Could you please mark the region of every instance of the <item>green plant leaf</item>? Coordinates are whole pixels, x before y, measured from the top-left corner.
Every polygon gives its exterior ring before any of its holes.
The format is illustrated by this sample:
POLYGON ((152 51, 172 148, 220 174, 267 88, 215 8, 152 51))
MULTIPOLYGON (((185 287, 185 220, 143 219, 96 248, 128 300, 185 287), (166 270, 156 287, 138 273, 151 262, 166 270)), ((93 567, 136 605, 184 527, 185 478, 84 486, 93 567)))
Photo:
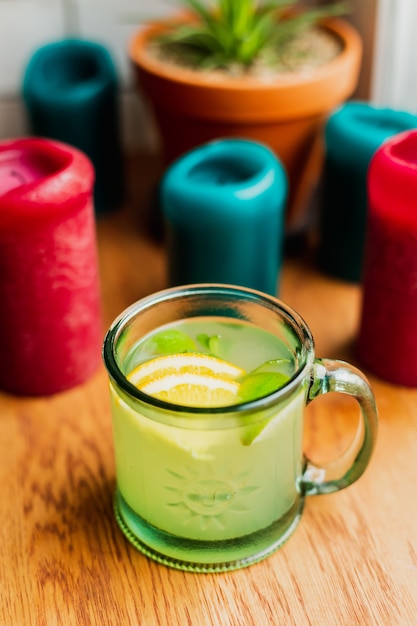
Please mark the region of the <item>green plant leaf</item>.
POLYGON ((184 0, 184 3, 200 17, 204 23, 208 23, 212 21, 213 17, 212 18, 212 13, 205 3, 198 0, 184 0))
POLYGON ((344 1, 328 4, 318 8, 288 11, 297 5, 298 0, 219 0, 208 3, 198 0, 183 0, 184 5, 190 10, 193 20, 185 26, 173 24, 169 32, 162 40, 166 43, 175 43, 184 48, 185 57, 202 68, 211 68, 241 65, 243 69, 250 67, 260 55, 266 56, 273 49, 278 56, 279 51, 301 31, 318 23, 325 17, 347 14, 349 10, 348 2, 344 1))
POLYGON ((246 65, 250 64, 259 52, 267 46, 273 34, 275 26, 275 20, 268 14, 264 15, 260 15, 254 24, 250 34, 241 42, 239 57, 240 61, 246 65))

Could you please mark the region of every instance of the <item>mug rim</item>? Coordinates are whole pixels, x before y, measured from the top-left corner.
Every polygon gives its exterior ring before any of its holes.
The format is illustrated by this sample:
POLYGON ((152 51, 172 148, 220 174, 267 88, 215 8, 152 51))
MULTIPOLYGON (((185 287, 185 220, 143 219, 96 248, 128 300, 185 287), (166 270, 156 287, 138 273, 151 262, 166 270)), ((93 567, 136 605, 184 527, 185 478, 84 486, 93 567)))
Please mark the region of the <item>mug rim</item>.
POLYGON ((154 292, 136 301, 123 310, 114 320, 105 335, 103 343, 102 354, 103 360, 109 376, 120 389, 134 400, 157 409, 171 413, 198 415, 202 417, 210 415, 227 415, 265 409, 292 394, 304 377, 307 369, 311 369, 315 356, 315 348, 313 336, 309 327, 300 314, 277 297, 246 287, 216 283, 200 283, 196 284, 176 286, 154 292), (284 315, 285 321, 296 331, 301 344, 306 348, 306 360, 295 372, 288 382, 277 390, 258 398, 237 404, 215 407, 184 406, 164 401, 143 392, 129 381, 118 365, 116 357, 116 347, 118 339, 126 326, 141 312, 156 306, 162 302, 199 294, 210 295, 218 295, 222 294, 241 298, 253 302, 284 315))

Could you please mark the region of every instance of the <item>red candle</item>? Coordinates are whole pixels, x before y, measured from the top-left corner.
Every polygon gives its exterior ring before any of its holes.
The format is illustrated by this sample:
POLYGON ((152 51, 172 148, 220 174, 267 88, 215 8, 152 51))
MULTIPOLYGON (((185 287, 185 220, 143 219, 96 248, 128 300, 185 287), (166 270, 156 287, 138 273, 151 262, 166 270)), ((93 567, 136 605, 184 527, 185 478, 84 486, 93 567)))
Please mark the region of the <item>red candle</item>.
POLYGON ((83 153, 67 145, 42 139, 26 138, 0 142, 0 340, 1 346, 0 373, 0 388, 9 392, 24 395, 47 395, 67 389, 84 381, 95 371, 101 360, 102 327, 101 323, 97 256, 92 195, 94 171, 90 161, 83 153))
POLYGON ((364 364, 377 375, 391 382, 408 386, 417 386, 417 130, 412 130, 395 136, 380 147, 371 161, 368 177, 368 223, 364 267, 363 287, 364 291, 361 324, 358 342, 359 355, 364 364))

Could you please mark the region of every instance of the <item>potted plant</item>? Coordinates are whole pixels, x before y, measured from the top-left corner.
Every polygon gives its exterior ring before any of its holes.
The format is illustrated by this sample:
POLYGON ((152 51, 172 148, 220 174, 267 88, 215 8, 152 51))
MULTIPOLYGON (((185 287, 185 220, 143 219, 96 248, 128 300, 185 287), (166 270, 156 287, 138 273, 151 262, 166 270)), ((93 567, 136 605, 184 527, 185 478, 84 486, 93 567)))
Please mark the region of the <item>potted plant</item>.
POLYGON ((151 106, 160 135, 166 164, 196 146, 216 138, 231 136, 253 139, 266 144, 276 153, 287 171, 290 192, 286 218, 288 231, 297 230, 303 223, 309 200, 320 175, 322 159, 321 132, 328 114, 352 94, 356 86, 360 68, 362 48, 360 36, 346 20, 336 16, 346 12, 346 5, 338 3, 319 8, 300 10, 296 0, 215 0, 209 5, 199 0, 182 0, 190 11, 176 15, 173 19, 151 23, 138 31, 131 42, 129 51, 139 88, 151 106))

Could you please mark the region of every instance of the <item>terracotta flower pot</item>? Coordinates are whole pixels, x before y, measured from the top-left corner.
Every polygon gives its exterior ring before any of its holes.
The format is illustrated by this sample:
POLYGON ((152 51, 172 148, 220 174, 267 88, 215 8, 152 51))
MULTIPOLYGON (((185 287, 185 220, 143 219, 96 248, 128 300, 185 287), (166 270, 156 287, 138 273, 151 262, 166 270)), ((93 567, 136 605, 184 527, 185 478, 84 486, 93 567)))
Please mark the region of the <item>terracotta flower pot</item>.
POLYGON ((139 88, 151 105, 160 134, 165 161, 169 163, 183 153, 212 139, 230 136, 252 139, 266 144, 277 154, 287 171, 290 191, 286 218, 288 231, 296 230, 304 220, 304 214, 321 171, 323 149, 321 135, 327 114, 353 94, 358 78, 362 54, 362 43, 359 35, 349 23, 342 19, 327 19, 322 25, 341 39, 342 52, 330 62, 320 67, 301 74, 291 73, 276 76, 273 80, 262 81, 254 77, 214 79, 204 73, 169 65, 154 57, 147 49, 147 43, 165 28, 163 23, 147 26, 136 34, 131 42, 129 51, 139 88))

